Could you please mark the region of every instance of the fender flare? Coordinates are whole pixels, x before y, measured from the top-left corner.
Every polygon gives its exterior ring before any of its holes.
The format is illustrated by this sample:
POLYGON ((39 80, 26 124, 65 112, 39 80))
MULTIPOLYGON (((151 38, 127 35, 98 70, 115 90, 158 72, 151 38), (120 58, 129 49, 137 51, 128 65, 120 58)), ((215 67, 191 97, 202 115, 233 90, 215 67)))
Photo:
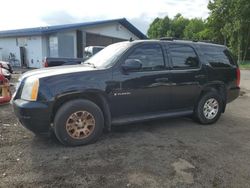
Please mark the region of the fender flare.
POLYGON ((79 98, 80 99, 85 99, 89 100, 93 102, 98 106, 100 107, 103 113, 104 119, 104 124, 105 130, 110 131, 111 131, 111 114, 109 104, 107 98, 103 92, 97 91, 86 91, 84 92, 78 93, 80 92, 74 93, 64 93, 63 95, 56 97, 53 106, 53 111, 52 122, 57 111, 64 102, 65 104, 65 102, 79 98))

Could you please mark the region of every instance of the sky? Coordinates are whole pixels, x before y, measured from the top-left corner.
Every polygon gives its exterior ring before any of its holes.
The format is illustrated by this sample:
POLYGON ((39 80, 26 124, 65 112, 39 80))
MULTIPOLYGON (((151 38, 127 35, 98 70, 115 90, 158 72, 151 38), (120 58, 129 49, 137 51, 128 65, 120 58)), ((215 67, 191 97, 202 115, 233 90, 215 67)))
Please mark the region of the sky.
POLYGON ((172 18, 178 13, 181 13, 184 17, 191 18, 197 17, 205 19, 208 15, 207 5, 209 0, 0 0, 1 5, 0 14, 0 30, 5 30, 35 27, 55 25, 74 23, 110 19, 125 18, 145 34, 146 33, 150 23, 157 17, 163 17, 167 15, 172 18))

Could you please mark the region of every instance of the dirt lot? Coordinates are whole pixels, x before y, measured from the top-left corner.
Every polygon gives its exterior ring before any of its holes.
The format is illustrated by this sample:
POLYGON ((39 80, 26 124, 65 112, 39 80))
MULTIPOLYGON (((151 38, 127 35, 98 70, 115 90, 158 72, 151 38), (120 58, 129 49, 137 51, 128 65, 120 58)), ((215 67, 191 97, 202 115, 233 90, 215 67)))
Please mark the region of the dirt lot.
POLYGON ((125 126, 115 127, 111 133, 104 134, 98 142, 87 146, 71 148, 63 146, 57 142, 55 138, 38 138, 20 126, 14 116, 10 105, 0 106, 0 187, 115 187, 233 187, 250 187, 250 104, 250 71, 242 71, 242 83, 243 89, 242 96, 228 106, 226 112, 216 124, 211 126, 202 126, 186 118, 163 120, 125 126))

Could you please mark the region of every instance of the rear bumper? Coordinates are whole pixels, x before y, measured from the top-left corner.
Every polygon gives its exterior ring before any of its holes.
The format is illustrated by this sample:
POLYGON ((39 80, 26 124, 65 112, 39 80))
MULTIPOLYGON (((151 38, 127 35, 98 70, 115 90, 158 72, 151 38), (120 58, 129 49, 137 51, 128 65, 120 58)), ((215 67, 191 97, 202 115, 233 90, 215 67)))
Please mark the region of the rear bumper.
POLYGON ((18 118, 21 124, 25 127, 31 131, 36 134, 44 134, 49 132, 50 128, 50 112, 47 104, 42 103, 38 102, 31 102, 19 99, 15 99, 12 104, 14 109, 15 114, 18 118))
POLYGON ((230 88, 228 91, 227 96, 227 103, 228 103, 234 100, 239 96, 240 92, 240 88, 238 87, 234 88, 230 88))

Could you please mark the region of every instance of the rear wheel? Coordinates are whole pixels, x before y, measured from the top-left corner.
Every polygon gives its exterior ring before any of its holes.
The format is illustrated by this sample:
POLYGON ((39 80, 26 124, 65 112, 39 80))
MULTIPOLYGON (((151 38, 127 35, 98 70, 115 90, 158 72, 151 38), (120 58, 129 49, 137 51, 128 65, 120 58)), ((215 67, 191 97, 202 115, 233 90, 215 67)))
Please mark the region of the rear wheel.
POLYGON ((92 143, 98 139, 101 134, 103 130, 104 125, 104 121, 103 114, 101 110, 97 105, 92 102, 87 100, 80 99, 78 100, 69 101, 60 108, 56 114, 54 121, 54 128, 55 134, 59 141, 65 145, 74 146, 87 144, 92 143))
POLYGON ((194 113, 196 121, 197 120, 202 124, 211 124, 216 122, 219 118, 221 114, 223 102, 222 103, 222 99, 218 93, 219 92, 214 91, 210 91, 212 92, 205 93, 200 99, 195 109, 195 113, 194 113))

